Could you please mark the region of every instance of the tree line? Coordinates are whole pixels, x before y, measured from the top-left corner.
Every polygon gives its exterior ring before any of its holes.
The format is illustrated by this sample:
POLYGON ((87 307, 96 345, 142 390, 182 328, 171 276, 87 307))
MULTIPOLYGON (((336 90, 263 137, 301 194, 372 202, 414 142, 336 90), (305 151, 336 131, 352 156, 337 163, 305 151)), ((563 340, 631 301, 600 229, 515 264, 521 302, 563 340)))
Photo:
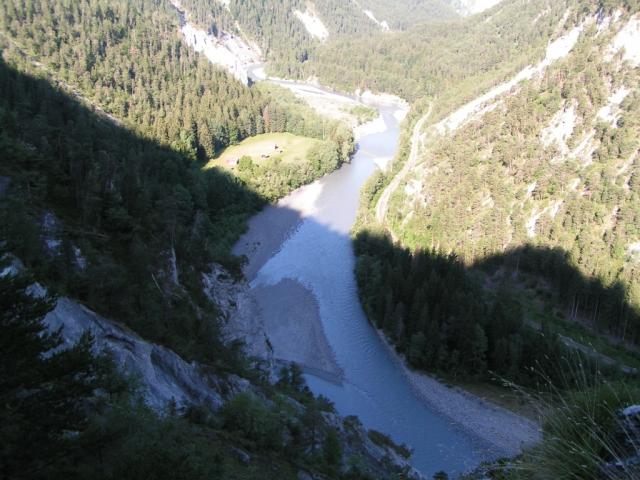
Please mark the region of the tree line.
MULTIPOLYGON (((570 386, 572 381, 570 367, 580 361, 585 371, 607 368, 567 349, 558 337, 543 327, 540 332, 527 323, 526 312, 507 286, 493 291, 484 288, 482 271, 495 265, 478 263, 471 270, 453 254, 445 254, 436 250, 418 250, 414 252, 396 245, 386 236, 362 230, 355 239, 355 249, 357 257, 356 273, 362 304, 371 322, 384 332, 414 367, 459 378, 472 378, 486 380, 507 379, 523 386, 533 387, 551 381, 564 387, 570 386)), ((544 256, 544 251, 531 253, 521 252, 522 257, 528 254, 530 259, 544 256)), ((576 274, 575 269, 565 263, 564 272, 576 274)), ((606 291, 614 300, 619 292, 615 291, 606 291)), ((614 377, 618 375, 613 369, 607 373, 614 377)), ((583 278, 584 286, 589 285, 589 281, 583 278)))

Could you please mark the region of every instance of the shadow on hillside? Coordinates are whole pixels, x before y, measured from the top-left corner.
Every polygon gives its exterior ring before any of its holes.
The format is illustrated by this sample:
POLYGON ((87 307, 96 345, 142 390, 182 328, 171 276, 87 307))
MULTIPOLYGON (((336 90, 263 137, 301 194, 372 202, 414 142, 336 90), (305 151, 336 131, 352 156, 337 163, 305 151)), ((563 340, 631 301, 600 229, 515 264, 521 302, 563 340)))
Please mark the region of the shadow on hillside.
POLYGON ((216 168, 206 169, 178 144, 164 145, 115 123, 105 114, 87 107, 81 100, 52 85, 48 80, 20 73, 0 58, 0 175, 11 180, 0 205, 1 233, 7 250, 15 254, 46 284, 87 304, 102 315, 121 320, 150 340, 169 346, 188 359, 217 363, 221 356, 214 311, 201 290, 201 272, 207 271, 212 261, 219 261, 239 274, 241 261, 230 254, 231 247, 245 228, 246 220, 265 204, 264 199, 226 172, 216 168))
POLYGON ((539 276, 545 279, 552 290, 555 303, 569 310, 573 319, 580 318, 588 320, 590 325, 600 331, 635 345, 640 341, 640 313, 628 301, 630 294, 628 286, 616 280, 610 285, 605 285, 602 279, 587 276, 573 265, 567 252, 559 248, 537 247, 527 245, 522 247, 509 250, 502 254, 489 256, 475 265, 486 272, 494 272, 500 268, 516 274, 521 272, 539 276))
POLYGON ((587 277, 571 264, 567 253, 557 249, 527 246, 483 259, 470 266, 464 264, 453 254, 447 255, 434 251, 410 251, 393 244, 390 238, 364 231, 355 238, 358 283, 363 306, 372 322, 386 332, 414 366, 459 377, 485 377, 496 375, 526 386, 533 386, 542 380, 540 372, 557 384, 573 383, 572 368, 606 371, 607 375, 618 376, 620 371, 584 349, 567 349, 566 345, 543 320, 540 332, 530 326, 529 315, 518 294, 522 292, 517 273, 526 273, 545 280, 548 294, 540 315, 552 315, 554 305, 593 320, 593 326, 605 335, 622 336, 629 342, 637 342, 640 334, 640 315, 627 300, 629 290, 619 282, 607 287, 598 279, 587 277))
MULTIPOLYGON (((244 229, 248 218, 265 205, 265 200, 224 171, 215 168, 206 170, 188 154, 141 136, 118 125, 42 79, 22 74, 0 61, 0 174, 11 179, 10 191, 0 204, 0 238, 48 285, 85 303, 101 314, 125 322, 146 339, 168 346, 188 360, 197 360, 224 369, 236 358, 220 343, 216 313, 202 291, 201 274, 216 260, 239 273, 242 262, 228 253, 244 229), (51 221, 42 221, 47 212, 55 214, 51 221)), ((361 300, 371 322, 385 330, 416 367, 461 374, 482 375, 491 370, 523 383, 533 382, 529 369, 539 365, 553 367, 564 352, 557 340, 523 327, 522 314, 511 298, 488 298, 480 285, 455 257, 424 252, 413 255, 384 238, 363 234, 356 239, 357 275, 361 300)), ((624 287, 607 288, 579 275, 566 261, 566 256, 551 251, 523 249, 482 261, 471 269, 494 271, 501 267, 540 272, 559 284, 560 299, 572 293, 586 312, 593 292, 601 297, 600 303, 625 308, 597 308, 615 325, 624 324, 629 338, 638 339, 638 315, 624 301, 624 287)), ((320 268, 327 265, 343 268, 352 264, 331 259, 333 242, 350 242, 349 238, 330 226, 309 220, 310 234, 329 233, 328 247, 306 260, 320 268)), ((298 211, 280 208, 287 230, 281 230, 282 237, 302 221, 298 211)), ((373 385, 381 386, 381 368, 371 372, 373 385)), ((460 453, 452 450, 449 460, 458 465, 460 453)), ((397 368, 384 359, 383 368, 397 368)))

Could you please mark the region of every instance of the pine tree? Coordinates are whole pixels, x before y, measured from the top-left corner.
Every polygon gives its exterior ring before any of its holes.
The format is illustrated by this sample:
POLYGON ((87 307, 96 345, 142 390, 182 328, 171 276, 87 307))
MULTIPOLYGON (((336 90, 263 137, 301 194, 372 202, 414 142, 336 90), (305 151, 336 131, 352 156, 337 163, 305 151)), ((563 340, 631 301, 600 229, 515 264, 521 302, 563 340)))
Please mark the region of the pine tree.
POLYGON ((47 331, 42 319, 53 306, 53 299, 46 297, 38 300, 27 292, 33 281, 26 277, 9 274, 0 278, 0 446, 0 474, 5 478, 48 478, 60 468, 86 452, 79 451, 76 446, 84 429, 88 427, 88 411, 99 399, 124 387, 110 382, 114 378, 112 364, 104 357, 93 357, 90 337, 86 335, 73 347, 63 349, 60 334, 47 331), (97 396, 98 388, 103 392, 97 396))

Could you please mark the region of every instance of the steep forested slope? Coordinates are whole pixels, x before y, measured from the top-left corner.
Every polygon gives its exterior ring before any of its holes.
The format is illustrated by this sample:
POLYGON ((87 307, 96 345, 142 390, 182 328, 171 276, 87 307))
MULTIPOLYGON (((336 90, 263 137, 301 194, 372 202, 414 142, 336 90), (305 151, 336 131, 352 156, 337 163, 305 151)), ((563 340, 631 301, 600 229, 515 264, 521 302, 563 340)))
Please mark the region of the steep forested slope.
POLYGON ((317 32, 311 31, 301 18, 300 13, 306 14, 308 19, 314 19, 332 42, 340 42, 344 39, 355 36, 366 41, 370 36, 383 33, 390 29, 402 30, 420 22, 434 22, 457 18, 455 11, 441 0, 365 0, 361 1, 319 0, 312 2, 301 0, 290 0, 275 2, 231 0, 225 8, 216 0, 185 0, 180 3, 189 11, 194 13, 194 17, 199 24, 213 32, 224 30, 244 35, 261 46, 273 74, 297 77, 309 72, 302 67, 326 39, 318 37, 317 32))
POLYGON ((182 44, 177 34, 177 16, 166 3, 157 1, 109 2, 90 0, 71 2, 61 0, 52 2, 38 1, 28 3, 9 1, 1 4, 0 27, 11 46, 33 56, 60 79, 79 89, 86 97, 117 117, 135 127, 140 134, 147 135, 167 145, 177 141, 185 149, 199 148, 204 155, 210 156, 229 143, 264 130, 261 112, 266 102, 182 44))
POLYGON ((98 0, 41 2, 37 1, 27 4, 11 1, 3 3, 0 15, 0 26, 5 36, 4 41, 16 51, 29 55, 57 78, 66 82, 84 94, 88 99, 133 127, 141 134, 156 139, 163 144, 175 146, 203 158, 211 158, 225 146, 252 135, 275 130, 285 125, 266 121, 265 111, 278 108, 268 98, 244 86, 210 64, 201 56, 182 43, 178 34, 178 15, 168 2, 147 0, 107 2, 98 0))
MULTIPOLYGON (((567 326, 566 320, 634 345, 640 340, 640 282, 637 250, 640 201, 635 183, 638 149, 638 62, 634 47, 637 34, 637 4, 607 6, 580 1, 568 10, 564 52, 572 39, 578 39, 571 52, 522 83, 514 83, 494 99, 479 103, 468 121, 449 121, 424 129, 423 141, 414 144, 418 159, 393 196, 384 223, 409 251, 391 247, 390 241, 362 232, 357 240, 359 285, 369 316, 391 336, 414 364, 429 369, 466 374, 486 368, 523 382, 530 369, 558 368, 559 359, 547 364, 551 345, 533 330, 573 335, 578 327, 567 326)), ((386 180, 374 178, 365 191, 364 227, 377 228, 371 211, 386 180)), ((617 358, 625 358, 637 368, 637 354, 620 354, 597 337, 584 334, 617 358)), ((585 346, 580 351, 607 363, 585 346)), ((562 343, 577 347, 564 337, 562 343)))
POLYGON ((360 87, 397 94, 411 101, 426 96, 444 97, 477 94, 497 80, 530 62, 533 56, 542 52, 548 39, 555 33, 568 3, 564 1, 535 0, 530 2, 512 1, 503 3, 497 11, 476 16, 469 19, 430 25, 417 25, 403 32, 361 38, 341 39, 335 42, 330 41, 313 56, 306 66, 305 73, 317 75, 321 81, 338 85, 349 90, 360 87))
MULTIPOLYGON (((568 258, 585 276, 597 278, 609 287, 617 283, 628 286, 630 303, 636 308, 640 307, 640 280, 635 247, 640 237, 640 197, 636 187, 640 108, 637 69, 611 47, 613 34, 625 25, 627 18, 612 24, 611 30, 601 25, 585 25, 585 32, 570 55, 547 71, 543 77, 524 86, 518 93, 498 102, 496 108, 426 151, 418 170, 414 171, 394 224, 411 245, 437 245, 446 250, 453 250, 466 262, 526 244, 558 247, 567 252, 568 258)), ((581 295, 564 280, 549 278, 558 283, 567 302, 575 302, 574 308, 596 323, 617 334, 637 340, 640 325, 628 324, 629 317, 612 312, 589 294, 581 295)))
POLYGON ((119 318, 147 337, 171 346, 187 357, 207 358, 214 352, 216 321, 210 306, 198 315, 196 304, 183 294, 165 299, 153 281, 166 266, 167 252, 174 252, 178 260, 178 280, 190 290, 197 291, 199 273, 193 268, 203 269, 212 258, 221 257, 241 228, 245 216, 260 205, 260 199, 226 175, 212 170, 204 174, 188 154, 159 145, 94 114, 71 97, 50 87, 47 81, 26 76, 2 62, 0 76, 3 94, 0 99, 2 139, 2 174, 10 179, 9 199, 2 203, 2 236, 11 252, 19 256, 41 279, 56 285, 58 289, 88 303, 102 314, 119 318), (50 249, 40 240, 51 237, 50 249))
MULTIPOLYGON (((248 216, 266 200, 236 179, 215 169, 204 172, 200 161, 211 157, 229 144, 256 133, 285 130, 326 139, 333 168, 348 157, 353 147, 350 133, 335 122, 328 122, 302 107, 290 108, 255 89, 247 88, 194 53, 179 39, 177 14, 167 2, 122 0, 38 1, 29 2, 7 1, 0 6, 2 66, 2 109, 3 149, 2 174, 12 178, 14 203, 3 209, 3 236, 27 264, 102 313, 128 321, 140 332, 161 343, 170 344, 187 357, 213 354, 215 341, 214 313, 200 314, 188 295, 171 296, 167 306, 156 281, 158 273, 171 266, 177 284, 198 295, 200 274, 212 259, 224 259, 248 216), (42 234, 44 209, 49 209, 65 226, 48 226, 63 243, 51 262, 36 241, 42 234), (78 269, 72 250, 79 246, 87 268, 78 269), (91 115, 93 108, 106 115, 91 115), (49 82, 58 84, 57 90, 47 86, 49 82)), ((282 185, 274 196, 288 192, 300 181, 301 171, 270 171, 282 185)), ((312 178, 327 171, 324 164, 309 173, 312 178)))

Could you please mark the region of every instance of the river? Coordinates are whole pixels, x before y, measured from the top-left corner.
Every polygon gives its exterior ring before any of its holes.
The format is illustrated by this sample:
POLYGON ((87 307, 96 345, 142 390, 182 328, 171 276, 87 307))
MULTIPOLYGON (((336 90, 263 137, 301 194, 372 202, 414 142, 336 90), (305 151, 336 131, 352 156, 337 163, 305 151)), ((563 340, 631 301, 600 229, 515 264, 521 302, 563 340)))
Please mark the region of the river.
POLYGON ((389 105, 377 105, 384 121, 384 130, 364 136, 358 140, 358 150, 350 163, 309 186, 304 187, 276 205, 269 207, 252 219, 247 233, 239 240, 234 253, 248 255, 249 263, 246 273, 252 287, 272 304, 281 305, 278 309, 268 308, 262 309, 268 324, 296 324, 298 318, 286 318, 307 310, 316 310, 327 342, 342 373, 341 382, 324 375, 305 374, 307 382, 313 392, 328 397, 341 415, 357 415, 365 426, 388 434, 397 442, 404 443, 414 449, 412 464, 422 473, 429 476, 440 470, 456 475, 495 455, 488 445, 435 411, 417 395, 367 319, 360 305, 354 271, 355 261, 350 234, 357 212, 360 188, 377 167, 376 160, 387 160, 395 155, 400 134, 396 107, 389 105), (293 282, 312 294, 313 302, 292 287, 293 282))

